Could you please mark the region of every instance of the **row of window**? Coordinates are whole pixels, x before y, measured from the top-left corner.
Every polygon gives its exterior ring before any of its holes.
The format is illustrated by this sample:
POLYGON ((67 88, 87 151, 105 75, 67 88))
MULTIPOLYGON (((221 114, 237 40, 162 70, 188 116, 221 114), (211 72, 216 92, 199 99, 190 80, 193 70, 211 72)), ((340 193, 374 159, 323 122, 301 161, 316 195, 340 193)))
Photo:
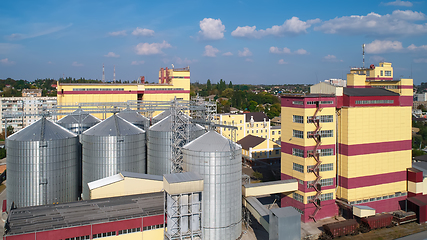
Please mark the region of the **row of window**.
MULTIPOLYGON (((321 194, 320 199, 322 201, 332 200, 333 198, 333 193, 324 193, 326 194, 321 194)), ((314 199, 315 196, 313 195, 314 196, 309 196, 307 197, 307 201, 309 201, 313 199, 314 199)))
POLYGON ((356 100, 355 103, 358 104, 393 104, 394 102, 394 100, 356 100))
MULTIPOLYGON (((334 153, 333 148, 330 148, 326 149, 321 149, 320 152, 320 154, 318 155, 323 156, 330 156, 334 155, 334 153)), ((307 156, 310 157, 312 155, 313 151, 314 150, 308 150, 307 152, 307 156)))
POLYGON ((296 163, 293 163, 293 170, 303 173, 304 173, 304 166, 296 163))
MULTIPOLYGON (((255 152, 253 153, 254 157, 258 157, 256 156, 260 157, 264 155, 265 156, 267 156, 267 152, 269 152, 269 155, 272 155, 272 151, 271 150, 269 151, 265 151, 255 152)), ((280 153, 280 152, 279 150, 275 150, 275 153, 276 155, 280 153)))
POLYGON ((73 88, 73 91, 124 91, 124 88, 73 88))
POLYGON ((65 240, 81 240, 90 239, 90 236, 88 235, 84 236, 76 237, 69 238, 65 238, 65 240))
POLYGON ((304 202, 304 197, 301 195, 297 193, 293 193, 293 199, 294 199, 302 203, 304 202))
MULTIPOLYGON (((113 236, 116 236, 116 231, 112 231, 108 232, 95 234, 93 234, 93 239, 97 238, 101 238, 113 236)), ((127 234, 137 232, 141 232, 141 228, 130 228, 132 229, 128 229, 120 230, 118 231, 118 235, 127 234)), ((81 239, 75 238, 71 238, 68 240, 78 240, 89 239, 89 236, 84 236, 88 238, 79 238, 81 239)), ((147 228, 148 227, 144 227, 144 230, 150 230, 145 228, 147 228)), ((156 225, 154 226, 149 226, 152 227, 158 226, 156 225)), ((162 226, 163 228, 163 224, 161 224, 162 226)), ((150 228, 153 229, 155 228, 150 228)))
MULTIPOLYGON (((329 178, 327 179, 322 179, 320 180, 320 184, 322 187, 329 186, 333 186, 334 184, 334 178, 329 178)), ((315 183, 313 182, 315 181, 308 181, 307 184, 307 188, 311 188, 312 186, 311 184, 315 183)))
POLYGON ((141 230, 141 228, 133 228, 131 229, 119 230, 118 233, 118 235, 127 234, 136 232, 140 232, 141 230))
MULTIPOLYGON (((292 104, 295 105, 304 105, 304 102, 302 101, 293 101, 292 104)), ((319 101, 307 101, 306 104, 309 105, 313 105, 318 104, 319 101)), ((320 104, 332 104, 335 102, 331 101, 320 101, 320 104)))
POLYGON ((184 88, 149 88, 145 90, 150 91, 155 90, 160 91, 167 91, 180 90, 184 90, 184 88))
POLYGON ((97 234, 93 234, 93 239, 98 238, 108 237, 112 236, 116 236, 116 232, 114 231, 112 231, 110 232, 101 233, 97 234))
MULTIPOLYGON (((321 130, 319 133, 321 137, 333 137, 333 130, 321 130)), ((307 134, 307 138, 310 138, 314 136, 314 131, 308 131, 307 134)))
MULTIPOLYGON (((320 119, 319 119, 321 123, 333 122, 333 115, 321 115, 321 116, 317 116, 318 119, 320 117, 320 119)), ((314 121, 313 116, 307 116, 307 123, 313 123, 314 121)))
POLYGON ((372 87, 377 88, 392 89, 397 89, 400 87, 397 85, 371 85, 372 87))
MULTIPOLYGON (((319 171, 322 172, 329 171, 333 171, 333 163, 329 163, 325 164, 321 164, 319 167, 319 171)), ((293 163, 293 170, 303 173, 304 173, 304 166, 296 163, 293 163)), ((307 167, 307 173, 313 172, 309 169, 311 169, 315 166, 314 165, 310 165, 308 166, 307 167)))
POLYGON ((351 205, 364 203, 376 201, 392 198, 403 196, 405 196, 408 194, 405 192, 403 193, 399 192, 394 193, 396 194, 387 195, 379 197, 366 199, 355 201, 350 202, 351 205))
POLYGON ((163 224, 159 224, 157 225, 143 227, 143 229, 144 231, 149 230, 157 229, 162 228, 165 226, 163 224))

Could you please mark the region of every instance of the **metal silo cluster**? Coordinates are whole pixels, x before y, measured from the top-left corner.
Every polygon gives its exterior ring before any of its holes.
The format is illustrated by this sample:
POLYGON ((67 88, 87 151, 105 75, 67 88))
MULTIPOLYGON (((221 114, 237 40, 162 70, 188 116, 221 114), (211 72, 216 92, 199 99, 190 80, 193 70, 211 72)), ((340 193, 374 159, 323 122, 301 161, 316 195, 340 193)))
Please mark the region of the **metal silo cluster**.
POLYGON ((202 225, 204 239, 233 240, 237 239, 241 234, 241 222, 242 216, 241 212, 242 202, 241 177, 242 176, 241 155, 241 147, 216 132, 210 131, 201 136, 183 147, 183 167, 184 171, 198 173, 203 177, 204 181, 202 225))
POLYGON ((125 109, 121 111, 116 115, 126 120, 136 126, 144 130, 147 130, 150 126, 150 120, 144 116, 143 116, 136 111, 131 109, 125 109))
MULTIPOLYGON (((172 142, 171 117, 170 115, 150 127, 147 132, 147 174, 160 175, 167 174, 171 173, 172 142)), ((190 124, 190 141, 200 136, 206 132, 204 128, 197 124, 190 124)))
POLYGON ((44 118, 42 118, 38 121, 8 137, 6 141, 7 155, 7 203, 9 208, 13 202, 18 207, 22 207, 76 201, 79 195, 78 182, 78 169, 79 154, 78 147, 79 141, 77 135, 58 125, 44 118))
POLYGON ((171 115, 171 114, 170 110, 166 110, 153 117, 152 119, 152 121, 151 119, 152 125, 153 125, 167 117, 171 115))
POLYGON ((100 122, 102 121, 86 112, 81 109, 79 109, 60 119, 57 123, 67 129, 77 134, 80 134, 86 130, 100 122))
POLYGON ((113 115, 100 123, 82 133, 81 137, 82 149, 82 157, 83 175, 82 179, 83 187, 83 199, 89 199, 89 190, 87 184, 92 181, 111 176, 122 171, 127 171, 139 173, 146 173, 145 167, 146 163, 145 154, 145 131, 135 126, 117 115, 113 115))

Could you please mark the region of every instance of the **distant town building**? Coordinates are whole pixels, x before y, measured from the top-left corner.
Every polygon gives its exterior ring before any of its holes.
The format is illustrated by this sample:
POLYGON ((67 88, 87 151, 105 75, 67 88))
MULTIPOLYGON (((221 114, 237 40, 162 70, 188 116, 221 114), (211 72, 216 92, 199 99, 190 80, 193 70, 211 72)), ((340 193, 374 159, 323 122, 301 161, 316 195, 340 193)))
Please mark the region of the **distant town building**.
POLYGON ((255 165, 255 160, 260 160, 266 162, 270 162, 275 160, 279 162, 280 158, 280 145, 268 139, 263 138, 251 135, 249 135, 236 142, 242 146, 242 157, 248 162, 255 165))
POLYGON ((22 92, 22 97, 41 97, 42 95, 42 89, 23 89, 22 92))
MULTIPOLYGON (((25 114, 36 114, 41 113, 46 110, 52 109, 52 107, 57 105, 57 97, 42 97, 32 96, 32 94, 37 95, 37 92, 33 92, 27 97, 0 97, 0 102, 1 106, 0 113, 0 117, 2 120, 1 125, 1 129, 5 129, 5 120, 4 115, 8 113, 17 113, 17 112, 25 114)), ((33 123, 41 117, 35 115, 33 116, 18 117, 12 118, 7 118, 7 126, 12 126, 15 131, 19 130, 33 123)))
POLYGON ((324 82, 332 84, 332 85, 337 86, 346 87, 347 83, 347 81, 342 79, 331 79, 327 80, 324 80, 324 82))

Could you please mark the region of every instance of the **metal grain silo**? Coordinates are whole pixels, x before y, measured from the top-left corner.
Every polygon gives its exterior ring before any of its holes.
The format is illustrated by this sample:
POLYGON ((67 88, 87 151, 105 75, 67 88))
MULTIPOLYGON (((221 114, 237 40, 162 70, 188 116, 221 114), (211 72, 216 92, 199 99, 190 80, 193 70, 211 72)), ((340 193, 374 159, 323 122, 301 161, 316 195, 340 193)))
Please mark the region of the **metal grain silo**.
POLYGON ((78 158, 78 145, 79 141, 77 135, 45 118, 41 119, 7 138, 6 142, 7 156, 7 199, 8 209, 13 201, 16 207, 21 207, 32 206, 66 202, 77 200, 79 195, 78 182, 78 158))
MULTIPOLYGON (((147 174, 160 175, 172 173, 171 172, 172 142, 171 141, 172 137, 171 126, 171 116, 169 116, 160 121, 149 128, 147 132, 147 174)), ((190 124, 190 141, 200 136, 206 132, 204 128, 197 124, 190 124)))
POLYGON ((152 121, 152 125, 153 125, 167 117, 170 116, 171 113, 170 110, 166 110, 153 117, 151 123, 152 121))
POLYGON ((125 109, 120 112, 116 115, 124 119, 138 127, 145 130, 149 128, 150 124, 150 120, 144 116, 143 116, 136 111, 131 109, 125 109))
POLYGON ((86 130, 100 122, 102 121, 86 112, 81 109, 79 109, 60 119, 57 123, 67 129, 77 134, 80 134, 86 130))
POLYGON ((135 126, 129 122, 116 115, 112 116, 82 133, 81 135, 83 176, 82 180, 83 188, 83 197, 85 200, 89 199, 89 191, 87 183, 103 178, 114 175, 122 171, 126 171, 140 173, 145 173, 146 158, 145 155, 145 131, 135 126))
POLYGON ((204 239, 219 240, 235 240, 241 235, 242 203, 241 178, 242 176, 242 163, 241 146, 234 143, 228 139, 214 131, 210 131, 201 136, 183 147, 183 170, 189 172, 194 172, 200 174, 204 180, 204 189, 202 203, 202 226, 204 239))

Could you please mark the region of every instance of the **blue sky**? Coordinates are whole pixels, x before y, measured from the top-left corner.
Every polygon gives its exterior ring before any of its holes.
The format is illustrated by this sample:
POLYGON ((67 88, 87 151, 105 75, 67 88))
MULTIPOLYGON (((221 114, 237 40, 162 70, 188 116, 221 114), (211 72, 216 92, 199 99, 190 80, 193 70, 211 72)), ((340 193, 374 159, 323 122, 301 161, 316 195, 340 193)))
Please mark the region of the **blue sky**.
POLYGON ((205 82, 209 78, 213 83, 222 79, 227 82, 257 84, 314 83, 332 78, 346 78, 349 68, 362 66, 362 43, 366 44, 365 65, 376 64, 382 60, 393 62, 395 78, 412 76, 415 83, 427 82, 427 2, 391 1, 282 1, 114 1, 109 0, 99 1, 17 1, 0 1, 0 78, 28 79, 68 77, 102 79, 102 64, 105 64, 106 80, 113 80, 113 65, 116 69, 116 79, 133 80, 144 75, 149 82, 157 81, 159 67, 178 67, 191 66, 191 81, 205 82))

